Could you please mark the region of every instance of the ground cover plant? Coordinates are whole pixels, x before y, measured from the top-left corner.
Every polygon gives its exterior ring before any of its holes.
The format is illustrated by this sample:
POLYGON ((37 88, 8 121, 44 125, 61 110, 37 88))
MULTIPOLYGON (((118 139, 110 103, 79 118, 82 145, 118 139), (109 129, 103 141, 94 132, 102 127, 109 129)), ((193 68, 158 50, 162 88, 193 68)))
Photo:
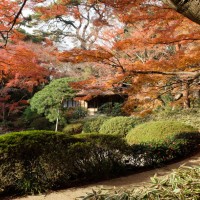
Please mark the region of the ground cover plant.
POLYGON ((183 166, 173 171, 170 175, 163 177, 159 177, 155 176, 151 178, 151 183, 143 187, 135 188, 128 190, 122 189, 118 190, 114 189, 100 189, 96 191, 93 190, 92 192, 87 194, 83 197, 76 198, 78 200, 129 200, 127 199, 136 200, 153 200, 157 199, 162 200, 172 200, 170 199, 183 200, 187 199, 190 200, 198 200, 200 195, 200 181, 199 183, 200 175, 200 166, 191 167, 183 166))

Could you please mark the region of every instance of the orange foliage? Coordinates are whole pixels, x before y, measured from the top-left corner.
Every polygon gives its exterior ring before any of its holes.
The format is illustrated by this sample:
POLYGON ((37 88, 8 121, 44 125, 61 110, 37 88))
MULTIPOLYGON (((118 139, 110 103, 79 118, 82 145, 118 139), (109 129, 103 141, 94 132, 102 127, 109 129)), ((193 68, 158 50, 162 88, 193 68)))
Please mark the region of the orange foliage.
POLYGON ((40 66, 37 54, 32 51, 26 43, 22 42, 18 42, 17 44, 9 45, 4 49, 0 49, 0 87, 1 85, 0 94, 0 119, 4 120, 10 118, 8 117, 14 116, 22 112, 27 105, 27 99, 32 95, 34 91, 39 85, 43 85, 48 82, 48 79, 50 74, 48 70, 40 66))
POLYGON ((1 38, 0 43, 0 47, 5 47, 8 42, 9 38, 13 35, 13 29, 14 29, 16 25, 20 23, 22 19, 21 18, 21 14, 22 10, 26 4, 27 0, 9 1, 11 0, 1 0, 0 5, 0 36, 1 38))
MULTIPOLYGON (((142 113, 148 113, 151 108, 160 104, 160 96, 168 92, 185 90, 183 86, 187 81, 192 85, 196 82, 196 77, 189 75, 182 75, 178 72, 198 72, 200 68, 200 26, 194 23, 162 4, 155 0, 148 1, 142 0, 100 0, 75 1, 65 0, 60 0, 47 6, 35 7, 35 10, 41 19, 46 21, 54 19, 56 23, 61 22, 63 27, 55 32, 60 34, 64 33, 63 36, 74 37, 79 41, 81 47, 59 53, 54 51, 48 52, 48 56, 44 59, 45 55, 43 55, 39 49, 34 50, 24 43, 17 42, 24 39, 24 35, 14 30, 10 38, 13 44, 7 48, 0 50, 0 61, 1 73, 0 78, 1 82, 6 81, 6 87, 14 87, 24 89, 30 92, 39 84, 45 83, 48 71, 41 67, 53 62, 55 66, 59 61, 75 63, 88 62, 99 62, 103 63, 104 67, 111 66, 115 75, 111 76, 95 78, 82 82, 76 83, 74 87, 84 90, 90 89, 93 93, 89 94, 88 98, 111 89, 115 90, 120 89, 129 94, 129 97, 124 108, 129 114, 138 108, 138 106, 142 106, 147 111, 142 113), (99 43, 98 39, 108 40, 111 45, 114 40, 115 42, 114 46, 102 45, 105 49, 99 47, 99 43), (123 32, 120 26, 115 28, 109 23, 114 15, 117 26, 120 22, 124 23, 124 27, 123 32), (66 31, 69 26, 75 31, 70 34, 70 29, 66 31), (51 55, 56 56, 56 59, 50 59, 51 55), (81 12, 84 7, 86 15, 81 12), (127 86, 122 88, 123 83, 127 86)), ((0 23, 0 32, 3 33, 2 37, 7 34, 16 14, 19 5, 14 1, 2 0, 0 4, 0 14, 2 23, 0 23)), ((48 38, 46 41, 46 47, 53 44, 48 38)), ((35 0, 34 3, 44 2, 42 0, 35 0)), ((4 100, 10 97, 5 96, 4 100)), ((13 108, 17 105, 13 103, 13 108)), ((195 84, 195 89, 198 89, 195 84)), ((18 22, 21 20, 17 18, 18 22)))
MULTIPOLYGON (((91 61, 100 61, 107 65, 112 66, 116 73, 121 74, 110 79, 110 83, 114 86, 124 83, 128 86, 122 90, 129 94, 129 98, 125 105, 124 109, 129 113, 138 110, 138 106, 146 110, 143 114, 148 112, 155 107, 162 104, 160 97, 164 94, 171 93, 175 87, 178 93, 183 90, 182 86, 184 82, 189 80, 193 84, 196 80, 195 75, 200 69, 200 26, 194 23, 180 15, 173 10, 168 8, 164 5, 153 4, 153 1, 147 5, 147 1, 111 1, 101 1, 114 8, 119 17, 127 25, 124 29, 124 33, 119 35, 119 38, 111 49, 103 51, 99 49, 99 56, 91 56, 91 52, 83 51, 79 51, 82 55, 76 56, 77 50, 61 54, 63 56, 62 61, 78 62, 91 61), (185 72, 195 72, 192 75, 185 72), (169 84, 171 89, 166 89, 169 84), (109 53, 103 54, 100 52, 107 52, 109 53), (178 72, 184 72, 182 74, 178 72)), ((198 90, 197 84, 193 89, 198 90)))
POLYGON ((61 5, 55 4, 56 5, 52 5, 48 7, 36 7, 35 10, 39 15, 40 13, 40 19, 45 20, 47 20, 55 18, 58 16, 59 16, 67 14, 66 7, 65 5, 61 5))
POLYGON ((2 60, 0 67, 1 71, 3 71, 4 75, 8 77, 9 79, 6 86, 9 87, 17 87, 19 88, 29 90, 27 91, 32 92, 35 86, 39 85, 37 84, 45 83, 49 73, 48 72, 47 70, 38 65, 37 55, 27 48, 26 49, 25 43, 21 43, 18 45, 10 45, 5 49, 0 50, 0 60, 2 60))
POLYGON ((108 52, 96 50, 87 50, 77 49, 73 49, 69 51, 65 51, 63 52, 58 54, 58 59, 63 62, 70 62, 74 63, 85 62, 94 62, 102 61, 102 60, 110 58, 113 55, 108 52))

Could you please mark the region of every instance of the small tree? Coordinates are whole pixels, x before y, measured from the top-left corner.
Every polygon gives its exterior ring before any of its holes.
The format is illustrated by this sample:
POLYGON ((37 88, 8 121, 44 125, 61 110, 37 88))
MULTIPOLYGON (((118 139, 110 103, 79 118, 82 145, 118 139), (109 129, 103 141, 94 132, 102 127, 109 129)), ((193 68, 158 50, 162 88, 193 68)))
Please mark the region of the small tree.
POLYGON ((63 110, 62 104, 64 99, 65 100, 73 98, 75 93, 73 89, 69 86, 69 82, 75 81, 75 79, 71 78, 59 78, 61 79, 54 80, 48 85, 34 95, 30 102, 31 108, 32 110, 36 110, 38 114, 44 114, 47 119, 51 122, 57 121, 56 122, 56 126, 55 131, 57 131, 58 127, 58 122, 60 121, 64 121, 64 118, 62 114, 63 110))

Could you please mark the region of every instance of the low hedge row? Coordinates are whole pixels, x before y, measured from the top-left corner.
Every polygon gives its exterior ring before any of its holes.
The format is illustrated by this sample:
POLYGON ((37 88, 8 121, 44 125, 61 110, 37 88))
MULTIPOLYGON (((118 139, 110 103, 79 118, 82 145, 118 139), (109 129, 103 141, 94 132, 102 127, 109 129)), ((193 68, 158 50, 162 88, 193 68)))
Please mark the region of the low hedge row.
POLYGON ((124 141, 117 137, 111 136, 97 136, 93 135, 86 138, 77 138, 67 135, 69 134, 58 133, 47 131, 27 131, 23 132, 16 132, 0 136, 0 193, 36 193, 41 192, 47 189, 57 188, 65 186, 71 186, 81 182, 114 176, 122 172, 124 168, 122 156, 124 155, 124 149, 127 149, 124 141))
POLYGON ((199 133, 187 135, 179 135, 175 140, 167 141, 161 145, 153 143, 136 145, 129 146, 124 139, 118 136, 89 134, 82 137, 76 137, 66 134, 47 131, 26 131, 11 133, 0 136, 0 193, 19 193, 23 194, 43 192, 48 189, 52 189, 73 186, 88 181, 109 178, 125 173, 145 167, 156 166, 187 154, 197 149, 200 142, 199 133))

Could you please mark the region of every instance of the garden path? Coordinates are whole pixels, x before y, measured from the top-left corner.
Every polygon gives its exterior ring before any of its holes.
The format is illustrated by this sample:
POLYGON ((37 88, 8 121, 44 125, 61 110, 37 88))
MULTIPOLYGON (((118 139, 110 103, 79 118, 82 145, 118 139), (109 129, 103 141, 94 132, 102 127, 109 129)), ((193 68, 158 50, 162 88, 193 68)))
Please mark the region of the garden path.
POLYGON ((117 178, 105 181, 100 182, 93 184, 80 187, 67 189, 58 191, 51 192, 47 194, 43 195, 35 196, 30 196, 15 198, 11 200, 75 200, 76 197, 79 197, 84 195, 87 193, 92 191, 92 189, 96 189, 100 187, 109 188, 114 188, 112 187, 121 188, 131 188, 131 186, 141 186, 148 183, 150 181, 150 177, 154 176, 155 172, 158 176, 163 176, 168 174, 174 169, 175 169, 184 164, 184 165, 191 166, 200 165, 200 152, 191 157, 179 162, 165 166, 165 167, 160 168, 139 173, 131 175, 124 177, 117 178))

